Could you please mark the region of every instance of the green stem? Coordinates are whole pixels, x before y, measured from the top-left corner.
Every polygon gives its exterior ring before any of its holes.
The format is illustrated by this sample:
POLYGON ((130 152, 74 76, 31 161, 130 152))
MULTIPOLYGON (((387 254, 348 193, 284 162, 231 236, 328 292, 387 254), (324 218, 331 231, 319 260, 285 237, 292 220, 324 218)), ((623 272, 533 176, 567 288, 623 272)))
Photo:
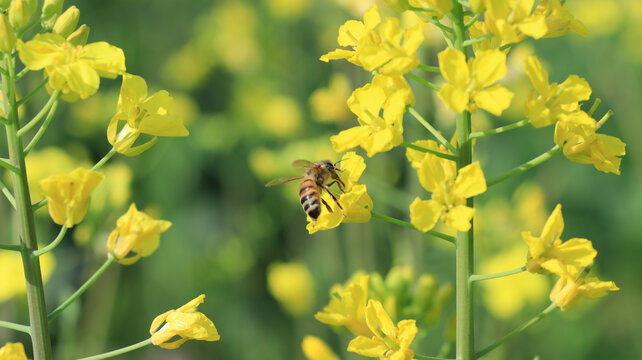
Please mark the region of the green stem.
POLYGON ((601 103, 603 101, 599 98, 596 98, 593 103, 591 107, 587 113, 590 116, 592 116, 597 109, 601 103))
POLYGON ((496 342, 485 348, 475 354, 477 358, 485 355, 504 343, 525 330, 531 326, 536 323, 550 313, 557 307, 555 303, 552 303, 538 315, 533 318, 516 329, 512 331, 496 342))
POLYGON ((16 81, 20 80, 20 79, 30 71, 29 69, 25 67, 16 75, 16 81))
POLYGON ((431 66, 420 64, 418 66, 419 69, 429 72, 440 72, 440 68, 436 66, 431 66))
POLYGON ((115 148, 112 147, 109 152, 90 169, 91 171, 95 171, 101 168, 116 152, 115 148))
MULTIPOLYGON (((47 102, 39 112, 25 125, 18 131, 18 136, 22 137, 25 133, 35 126, 48 112, 51 108, 56 101, 57 103, 60 94, 60 90, 55 90, 52 94, 47 102)), ((28 98, 24 98, 24 100, 28 98)))
POLYGON ((50 244, 43 248, 39 250, 33 252, 34 257, 35 256, 40 256, 54 249, 62 240, 67 230, 67 226, 63 225, 60 230, 58 235, 57 236, 50 244))
POLYGON ((414 108, 409 106, 407 111, 418 121, 443 145, 453 154, 457 154, 457 150, 444 138, 438 130, 437 130, 424 119, 414 108))
MULTIPOLYGON (((22 98, 17 102, 18 106, 22 106, 24 104, 42 89, 46 84, 48 80, 46 77, 39 85, 35 88, 26 96, 22 98)), ((57 90, 50 96, 54 98, 54 94, 58 93, 58 95, 61 91, 57 90)), ((45 107, 49 105, 50 105, 51 100, 45 106, 45 107)))
POLYGON ((438 86, 430 82, 411 73, 406 73, 405 76, 427 87, 436 91, 439 91, 440 89, 438 86))
POLYGON ((510 171, 503 175, 493 180, 488 182, 487 185, 489 187, 509 178, 525 171, 546 161, 563 151, 559 145, 556 145, 550 149, 550 150, 527 162, 521 165, 516 167, 510 171))
POLYGON ((12 165, 9 161, 9 160, 2 158, 0 158, 0 166, 16 174, 20 172, 19 168, 16 167, 12 165))
POLYGON ((30 334, 30 327, 26 325, 23 325, 5 321, 0 320, 0 327, 2 327, 18 331, 25 333, 30 334))
POLYGON ((2 192, 13 207, 14 209, 16 208, 16 204, 15 199, 8 188, 7 187, 2 181, 1 177, 0 179, 0 188, 2 192))
MULTIPOLYGON (((415 226, 408 222, 394 218, 371 211, 372 217, 385 221, 401 226, 421 232, 421 230, 417 229, 415 226)), ((455 238, 449 235, 445 234, 432 230, 425 232, 438 238, 442 239, 454 244, 455 242, 455 238)))
POLYGON ((32 208, 34 212, 47 205, 48 201, 48 199, 44 198, 46 199, 41 200, 38 202, 32 205, 32 208))
POLYGON ((489 130, 484 131, 472 132, 470 135, 470 139, 478 138, 505 132, 511 130, 523 127, 531 123, 531 119, 525 119, 514 123, 504 126, 489 130))
POLYGON ((53 311, 48 315, 49 322, 54 319, 88 289, 107 269, 110 265, 116 261, 117 259, 111 255, 109 255, 107 260, 103 264, 79 289, 60 305, 53 311))
POLYGON ((105 353, 92 356, 78 359, 79 360, 93 360, 106 359, 114 357, 143 347, 151 344, 151 338, 145 340, 135 344, 119 349, 105 353))
POLYGON ((483 14, 483 12, 481 12, 476 14, 464 25, 466 29, 469 29, 483 14))
POLYGON ((479 274, 471 275, 469 279, 470 282, 485 280, 493 279, 508 276, 526 271, 526 266, 521 266, 523 267, 502 272, 489 274, 479 274))
POLYGON ((24 150, 25 156, 32 150, 44 134, 52 119, 57 109, 59 102, 55 101, 49 110, 47 116, 39 129, 24 150))
POLYGON ((500 46, 500 51, 503 51, 517 44, 518 43, 510 43, 500 46))
POLYGON ((435 17, 431 17, 423 12, 429 12, 434 11, 433 9, 419 8, 410 6, 409 9, 410 10, 417 12, 417 15, 423 18, 423 19, 436 26, 443 31, 450 33, 455 33, 453 29, 439 22, 439 20, 435 17))
MULTIPOLYGON (((471 225, 469 230, 465 232, 458 231, 455 250, 456 280, 455 288, 456 292, 456 359, 461 360, 471 360, 475 358, 474 349, 474 328, 473 287, 469 279, 474 270, 474 233, 473 229, 474 219, 470 219, 471 225)), ((458 152, 457 171, 472 163, 472 142, 470 138, 471 126, 471 114, 467 111, 457 114, 456 120, 456 129, 458 152)), ((466 30, 463 17, 463 9, 457 0, 453 0, 453 8, 451 12, 455 37, 454 48, 467 55, 464 42, 466 41, 466 30)), ((465 205, 474 209, 473 198, 468 198, 465 205)))
POLYGON ((22 141, 18 134, 20 124, 18 114, 18 108, 15 95, 15 60, 9 55, 5 55, 5 67, 9 75, 2 75, 2 88, 4 96, 4 108, 11 123, 6 127, 7 141, 10 160, 14 166, 21 170, 16 174, 12 174, 14 187, 14 198, 16 202, 16 208, 18 215, 20 240, 23 244, 22 259, 26 285, 27 300, 31 329, 30 331, 32 342, 34 360, 52 360, 52 349, 47 318, 43 284, 40 266, 39 258, 32 255, 38 248, 35 227, 34 215, 32 210, 22 141))
POLYGON ((430 153, 439 157, 453 161, 457 161, 457 157, 453 155, 447 154, 437 151, 421 147, 414 144, 410 143, 404 141, 404 142, 401 143, 402 146, 415 150, 423 152, 430 153))
POLYGON ((18 251, 22 251, 22 246, 15 244, 0 244, 0 250, 18 251))
POLYGON ((470 46, 477 43, 484 41, 493 37, 495 35, 492 33, 488 33, 486 34, 485 34, 476 38, 463 41, 463 43, 462 43, 464 47, 470 46))

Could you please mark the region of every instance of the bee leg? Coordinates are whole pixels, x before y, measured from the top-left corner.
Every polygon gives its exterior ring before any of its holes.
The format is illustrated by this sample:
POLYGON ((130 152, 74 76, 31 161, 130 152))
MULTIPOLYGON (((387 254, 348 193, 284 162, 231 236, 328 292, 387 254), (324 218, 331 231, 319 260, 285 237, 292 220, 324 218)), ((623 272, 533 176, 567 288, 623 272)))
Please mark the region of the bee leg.
POLYGON ((335 195, 327 186, 328 185, 322 185, 322 188, 330 195, 337 205, 342 211, 344 210, 340 203, 339 202, 335 195))
POLYGON ((322 202, 325 206, 328 211, 329 212, 333 212, 332 208, 329 205, 324 199, 321 199, 322 202))
POLYGON ((342 193, 345 193, 345 184, 338 178, 333 181, 325 185, 328 187, 336 183, 339 189, 342 193))

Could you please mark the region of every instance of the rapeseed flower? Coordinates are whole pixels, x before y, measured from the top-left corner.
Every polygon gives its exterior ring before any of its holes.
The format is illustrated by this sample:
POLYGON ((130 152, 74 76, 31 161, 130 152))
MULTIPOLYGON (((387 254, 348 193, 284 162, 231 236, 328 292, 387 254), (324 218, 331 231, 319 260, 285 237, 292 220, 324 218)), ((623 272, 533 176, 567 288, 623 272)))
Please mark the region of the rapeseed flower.
POLYGON ((436 17, 440 19, 447 13, 452 9, 452 1, 448 0, 409 0, 408 3, 412 6, 418 8, 429 9, 431 10, 424 11, 428 16, 432 17, 436 17))
POLYGON ((43 193, 48 200, 48 208, 50 216, 56 224, 63 225, 70 228, 79 223, 83 220, 87 212, 89 205, 90 196, 92 192, 104 178, 102 174, 82 168, 78 168, 70 173, 66 174, 47 177, 40 182, 40 186, 43 193))
POLYGON ((526 231, 522 232, 522 237, 528 246, 527 270, 533 273, 537 272, 542 273, 550 273, 548 267, 552 263, 556 263, 582 268, 591 265, 597 253, 589 240, 580 238, 573 238, 563 243, 560 237, 564 228, 564 223, 561 210, 561 204, 558 204, 549 217, 539 237, 532 236, 530 231, 526 231))
POLYGON ((333 211, 329 212, 324 205, 321 209, 321 213, 315 222, 310 220, 306 228, 310 234, 314 233, 320 230, 326 230, 336 227, 343 222, 366 222, 370 220, 373 206, 373 202, 367 191, 366 185, 359 184, 358 181, 366 166, 362 157, 353 152, 347 152, 342 158, 340 162, 340 168, 342 169, 341 178, 345 185, 344 192, 338 195, 337 199, 343 209, 339 208, 336 202, 327 192, 323 191, 322 198, 330 207, 333 211))
POLYGON ((28 360, 22 343, 7 343, 2 347, 0 349, 0 360, 28 360))
POLYGON ((313 303, 315 290, 314 279, 305 265, 301 263, 279 263, 270 264, 268 268, 267 275, 267 283, 269 291, 279 302, 284 309, 295 316, 305 314, 311 307, 313 303))
POLYGON ((309 335, 306 335, 302 342, 302 347, 305 357, 309 360, 339 360, 339 358, 324 341, 317 337, 309 335))
POLYGON ((448 108, 459 114, 465 110, 475 112, 478 107, 498 116, 509 106, 514 95, 506 88, 498 84, 493 85, 507 73, 505 53, 497 49, 482 51, 478 51, 475 57, 470 59, 466 63, 466 58, 463 52, 448 48, 438 54, 440 71, 448 83, 443 86, 438 94, 448 108))
POLYGON ((74 101, 79 98, 85 99, 92 95, 99 89, 100 77, 112 79, 126 71, 124 52, 119 48, 104 42, 98 42, 85 45, 73 44, 60 34, 46 33, 35 35, 33 39, 27 42, 17 41, 17 47, 21 61, 30 70, 44 70, 48 79, 48 90, 61 90, 63 99, 67 101, 74 101))
POLYGON ((602 281, 595 277, 586 277, 587 271, 572 265, 566 265, 559 263, 551 263, 547 265, 547 269, 556 275, 560 276, 550 293, 550 300, 556 304, 562 311, 567 311, 574 307, 580 298, 597 298, 605 296, 608 291, 618 291, 619 289, 613 281, 602 281))
POLYGON ((378 300, 369 299, 366 309, 366 319, 367 325, 374 336, 358 336, 349 343, 347 350, 368 357, 378 357, 381 359, 404 360, 411 360, 414 356, 414 352, 409 348, 418 330, 416 326, 415 320, 402 320, 395 326, 390 317, 378 300))
POLYGON ((431 230, 439 219, 450 227, 460 231, 468 231, 471 226, 470 222, 476 210, 466 205, 466 199, 480 194, 486 191, 486 182, 478 161, 459 169, 457 174, 453 161, 443 159, 431 154, 427 154, 417 170, 420 182, 424 188, 432 193, 432 198, 428 200, 421 200, 418 196, 410 206, 410 215, 411 223, 420 230, 425 232, 431 230))
POLYGON ((330 302, 322 311, 315 314, 315 318, 319 321, 326 324, 337 326, 344 326, 355 335, 361 335, 369 337, 374 335, 366 323, 366 303, 368 296, 368 289, 369 275, 360 275, 345 286, 333 293, 330 302))
POLYGON ((107 244, 109 252, 117 258, 119 263, 126 265, 130 265, 136 262, 142 256, 148 256, 154 252, 159 245, 160 234, 168 230, 172 224, 168 221, 154 219, 142 212, 137 210, 135 204, 132 203, 127 213, 120 217, 117 221, 117 227, 113 230, 109 236, 107 244), (132 251, 134 255, 127 257, 132 251))
POLYGON ((176 310, 171 310, 156 317, 153 321, 150 328, 151 339, 153 344, 166 349, 176 349, 186 341, 191 339, 209 341, 218 341, 220 336, 213 322, 203 314, 197 311, 199 305, 204 301, 205 295, 201 295, 176 310), (172 342, 166 342, 175 337, 181 338, 172 342), (164 322, 165 324, 161 327, 164 322))
POLYGON ((564 35, 572 30, 580 35, 585 37, 588 35, 588 31, 582 22, 578 20, 571 14, 569 9, 558 0, 541 0, 533 12, 534 15, 543 15, 545 18, 547 30, 545 38, 558 37, 564 35))
POLYGON ((524 69, 534 88, 529 95, 525 105, 525 115, 530 119, 533 126, 537 128, 550 125, 558 121, 562 116, 570 114, 579 110, 579 102, 590 99, 591 89, 586 80, 575 75, 570 75, 565 81, 560 84, 555 83, 549 84, 548 73, 542 66, 539 60, 534 56, 529 56, 524 63, 524 69))
POLYGON ((544 37, 548 31, 545 15, 540 13, 533 13, 533 6, 536 0, 485 0, 486 7, 485 22, 491 31, 502 39, 503 44, 522 42, 525 36, 529 36, 538 39, 544 37))
POLYGON ((393 93, 390 97, 385 96, 388 89, 378 82, 369 84, 355 90, 348 100, 348 105, 352 112, 357 115, 360 125, 341 132, 334 136, 330 137, 334 150, 340 153, 355 147, 360 146, 367 151, 367 155, 371 157, 377 153, 387 151, 400 144, 403 140, 403 130, 402 119, 406 104, 411 92, 407 90, 401 90, 393 93))
POLYGON ((576 162, 586 164, 592 164, 597 169, 606 173, 611 173, 620 174, 620 170, 621 156, 625 156, 625 148, 626 144, 616 137, 595 133, 599 126, 598 122, 582 111, 577 111, 567 115, 562 115, 556 125, 554 139, 556 144, 562 147, 565 156, 569 159, 576 162))
POLYGON ((124 73, 116 113, 112 118, 108 126, 107 133, 108 140, 114 147, 116 151, 128 156, 135 156, 150 148, 156 141, 158 136, 186 136, 190 133, 184 126, 182 120, 175 114, 170 113, 173 99, 166 90, 159 91, 148 97, 148 89, 145 80, 138 76, 124 73), (142 133, 154 136, 153 138, 140 145, 132 147, 134 143, 142 133), (126 121, 125 125, 118 131, 118 125, 120 121, 126 121))

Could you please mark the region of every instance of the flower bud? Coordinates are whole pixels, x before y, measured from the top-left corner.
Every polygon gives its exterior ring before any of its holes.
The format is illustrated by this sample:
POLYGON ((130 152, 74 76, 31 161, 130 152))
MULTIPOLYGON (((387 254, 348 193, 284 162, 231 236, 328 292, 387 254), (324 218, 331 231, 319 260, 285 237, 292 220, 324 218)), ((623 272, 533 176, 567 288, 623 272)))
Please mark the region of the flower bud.
POLYGON ((438 286, 438 282, 436 278, 432 275, 428 274, 423 274, 418 279, 413 300, 413 305, 418 312, 419 313, 424 313, 434 300, 437 290, 438 286))
POLYGON ((70 43, 75 46, 80 45, 85 45, 87 42, 90 30, 90 28, 85 24, 81 25, 81 26, 68 36, 66 40, 70 43))
POLYGON ((386 278, 385 282, 390 293, 394 296, 402 296, 406 292, 410 285, 413 281, 414 275, 412 268, 408 267, 393 267, 389 272, 386 278))
POLYGON ((56 21, 59 15, 61 14, 64 0, 45 0, 43 5, 41 19, 41 24, 43 29, 47 30, 52 28, 56 21))
POLYGON ((16 42, 14 31, 6 16, 0 12, 0 51, 5 52, 9 52, 13 50, 15 46, 16 42))
POLYGON ((0 0, 0 9, 2 10, 6 10, 10 5, 11 0, 0 0))
POLYGON ((29 7, 26 0, 13 0, 10 5, 8 11, 8 16, 10 24, 16 29, 21 29, 27 26, 30 18, 33 13, 29 11, 29 7))
POLYGON ((79 10, 76 6, 72 6, 63 13, 58 17, 53 27, 53 32, 61 35, 64 37, 68 36, 75 30, 78 23, 79 15, 79 10))

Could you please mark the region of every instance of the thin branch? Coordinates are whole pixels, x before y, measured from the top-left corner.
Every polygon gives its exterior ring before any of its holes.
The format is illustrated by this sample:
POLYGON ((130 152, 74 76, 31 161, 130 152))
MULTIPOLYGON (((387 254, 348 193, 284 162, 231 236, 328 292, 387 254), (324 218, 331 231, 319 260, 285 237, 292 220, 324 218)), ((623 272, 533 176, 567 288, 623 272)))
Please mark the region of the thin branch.
POLYGON ((63 225, 60 230, 59 234, 57 236, 50 244, 43 248, 39 250, 33 252, 34 257, 35 256, 40 256, 54 249, 62 240, 67 230, 67 226, 63 225))
POLYGON ((59 101, 55 101, 49 110, 49 112, 46 117, 40 128, 27 146, 24 151, 25 156, 33 149, 40 139, 44 134, 52 119, 55 113, 59 103, 59 101))
POLYGON ((13 244, 0 244, 0 250, 18 251, 22 251, 22 247, 21 245, 13 244))
MULTIPOLYGON (((371 211, 372 217, 385 221, 404 227, 422 232, 422 231, 418 229, 410 223, 402 220, 397 219, 371 211)), ((447 241, 454 244, 455 242, 455 238, 449 235, 438 232, 430 229, 427 233, 431 235, 447 241)))
POLYGON ((526 271, 526 266, 521 266, 523 267, 502 272, 489 274, 475 274, 470 276, 469 279, 470 282, 493 279, 508 276, 526 271))
POLYGON ((404 141, 404 142, 401 143, 402 146, 415 150, 423 152, 430 153, 439 157, 453 161, 457 161, 457 157, 453 155, 444 153, 437 151, 421 147, 414 144, 410 143, 404 141))
POLYGON ((521 173, 527 170, 548 160, 554 156, 562 152, 560 145, 556 145, 550 149, 550 150, 527 162, 521 165, 516 167, 507 173, 493 180, 488 182, 487 185, 489 187, 509 178, 516 175, 521 173))
POLYGON ((15 199, 13 195, 6 185, 4 183, 0 177, 0 188, 2 192, 13 207, 16 208, 16 204, 15 199))
POLYGON ((8 170, 14 173, 19 174, 20 170, 9 162, 8 159, 2 158, 0 158, 0 167, 3 167, 8 170))
POLYGON ((408 110, 415 118, 418 121, 442 144, 453 154, 457 154, 457 150, 443 137, 439 131, 438 131, 423 118, 414 108, 409 106, 408 110))
MULTIPOLYGON (((52 94, 47 102, 43 107, 28 123, 18 130, 17 135, 21 137, 28 131, 36 125, 48 112, 54 104, 60 100, 58 98, 61 92, 57 90, 52 93, 52 94)), ((25 101, 29 99, 29 96, 28 96, 20 100, 22 101, 25 100, 25 101)))
POLYGON ((440 89, 438 86, 430 82, 411 73, 406 73, 405 76, 427 87, 436 91, 439 91, 440 89))
MULTIPOLYGON (((17 105, 18 107, 23 105, 24 104, 28 101, 45 86, 48 81, 48 78, 46 78, 26 96, 17 101, 17 105)), ((54 94, 59 93, 61 92, 58 89, 57 91, 53 91, 55 92, 50 96, 54 97, 54 94)), ((49 101, 45 106, 49 105, 49 101)))
POLYGON ((112 358, 118 355, 124 354, 124 353, 139 349, 152 343, 151 338, 146 339, 140 342, 123 348, 100 354, 79 359, 77 360, 98 360, 112 358))
POLYGON ((429 72, 435 72, 439 73, 440 72, 440 68, 436 66, 431 66, 420 64, 418 66, 419 69, 429 72))
POLYGON ((489 130, 483 131, 474 132, 470 134, 469 139, 471 139, 483 137, 496 134, 505 132, 514 129, 520 128, 531 123, 531 119, 525 119, 508 125, 489 130))
POLYGON ((18 331, 25 333, 30 334, 30 327, 28 326, 14 323, 0 320, 0 327, 2 327, 18 331))
POLYGON ((471 27, 483 14, 483 12, 481 12, 476 14, 463 26, 467 29, 471 27))
POLYGON ((42 207, 43 207, 48 204, 48 199, 44 198, 46 199, 41 200, 38 202, 34 204, 32 204, 32 211, 34 212, 38 210, 42 207))
POLYGON ((485 34, 476 38, 463 41, 462 45, 465 47, 468 46, 484 41, 493 37, 495 35, 492 33, 488 33, 486 34, 485 34))

